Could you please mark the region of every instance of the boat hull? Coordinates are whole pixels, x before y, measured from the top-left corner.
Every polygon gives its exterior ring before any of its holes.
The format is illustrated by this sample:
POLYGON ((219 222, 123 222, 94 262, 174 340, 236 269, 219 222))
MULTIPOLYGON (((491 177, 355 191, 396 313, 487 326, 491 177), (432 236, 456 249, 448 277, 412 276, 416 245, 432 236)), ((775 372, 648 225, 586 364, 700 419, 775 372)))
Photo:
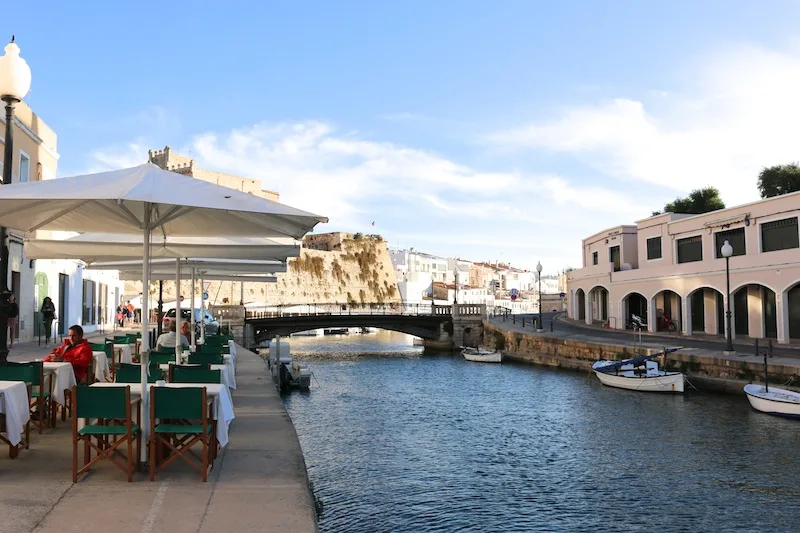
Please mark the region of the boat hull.
POLYGON ((666 375, 639 377, 629 377, 602 372, 595 370, 594 372, 604 385, 617 388, 647 392, 659 392, 680 393, 684 393, 684 378, 683 374, 678 372, 672 373, 666 373, 666 375))
POLYGON ((462 354, 466 360, 474 362, 495 363, 501 363, 502 359, 502 354, 499 350, 491 353, 476 353, 462 352, 462 354))
POLYGON ((783 389, 770 387, 768 392, 765 391, 763 385, 749 384, 743 387, 752 408, 758 411, 768 414, 792 418, 800 418, 800 393, 783 389))

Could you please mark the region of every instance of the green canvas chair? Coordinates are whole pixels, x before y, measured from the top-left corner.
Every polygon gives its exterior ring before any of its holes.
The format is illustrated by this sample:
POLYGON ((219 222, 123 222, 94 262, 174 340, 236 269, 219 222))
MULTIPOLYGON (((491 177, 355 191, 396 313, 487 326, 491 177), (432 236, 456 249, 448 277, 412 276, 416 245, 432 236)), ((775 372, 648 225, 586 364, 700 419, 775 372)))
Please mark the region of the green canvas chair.
POLYGON ((150 386, 151 405, 150 421, 150 480, 154 482, 156 473, 180 458, 200 473, 203 482, 207 482, 207 475, 216 453, 215 427, 212 415, 213 399, 209 398, 205 387, 178 388, 150 386), (202 444, 202 457, 195 456, 191 449, 197 442, 202 444))
POLYGON ((169 379, 170 383, 187 383, 210 384, 221 384, 221 370, 210 370, 209 365, 190 366, 178 365, 170 365, 169 370, 169 379))
POLYGON ((103 459, 107 459, 127 474, 128 482, 132 482, 134 466, 139 456, 141 445, 141 438, 138 399, 131 401, 130 386, 110 387, 99 387, 81 386, 72 388, 74 403, 72 419, 73 423, 73 483, 76 483, 79 475, 88 471, 91 466, 103 459), (79 443, 83 443, 83 466, 78 467, 78 451, 79 443), (134 404, 137 418, 135 424, 132 416, 134 404), (79 419, 83 419, 85 423, 79 428, 79 419), (136 449, 135 455, 132 447, 135 439, 136 449), (91 458, 92 449, 96 454, 95 459, 91 458), (122 453, 123 445, 126 449, 126 453, 122 453))

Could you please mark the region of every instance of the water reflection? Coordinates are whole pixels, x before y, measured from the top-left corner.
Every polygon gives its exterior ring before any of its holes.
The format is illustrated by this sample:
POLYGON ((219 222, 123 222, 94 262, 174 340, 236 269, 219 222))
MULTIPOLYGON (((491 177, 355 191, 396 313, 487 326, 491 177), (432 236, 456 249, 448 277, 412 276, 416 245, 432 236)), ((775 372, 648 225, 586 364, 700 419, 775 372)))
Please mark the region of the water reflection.
POLYGON ((294 356, 310 364, 317 382, 309 395, 288 395, 285 404, 296 426, 316 495, 324 503, 321 531, 582 531, 794 531, 800 514, 799 423, 753 413, 744 397, 694 393, 681 396, 643 394, 603 387, 590 375, 524 365, 471 364, 454 355, 425 353, 405 335, 384 332, 370 335, 289 339, 294 356))

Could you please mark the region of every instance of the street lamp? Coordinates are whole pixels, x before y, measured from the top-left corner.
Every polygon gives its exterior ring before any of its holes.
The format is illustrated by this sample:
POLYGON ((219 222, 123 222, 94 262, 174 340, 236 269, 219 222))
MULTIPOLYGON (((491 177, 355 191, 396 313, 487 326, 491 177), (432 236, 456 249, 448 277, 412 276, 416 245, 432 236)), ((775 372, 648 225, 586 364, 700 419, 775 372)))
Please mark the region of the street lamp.
POLYGON ((543 269, 541 262, 537 262, 536 271, 537 271, 538 287, 539 298, 538 303, 539 311, 538 318, 537 331, 543 331, 542 314, 542 307, 541 284, 541 273, 543 269))
POLYGON ((720 251, 726 262, 726 289, 727 293, 726 326, 726 348, 724 353, 727 355, 735 353, 732 343, 731 318, 730 287, 730 281, 729 262, 730 258, 733 254, 733 247, 726 239, 720 251))
POLYGON ((457 305, 458 285, 458 280, 459 276, 458 274, 458 270, 457 270, 455 271, 454 272, 454 305, 457 305))
MULTIPOLYGON (((12 36, 11 42, 5 47, 5 54, 0 57, 0 98, 5 104, 5 127, 3 173, 3 185, 11 184, 12 179, 13 151, 13 133, 12 124, 15 104, 21 101, 28 92, 31 82, 31 71, 25 60, 18 55, 20 51, 12 36)), ((7 362, 8 350, 8 313, 10 292, 8 286, 9 254, 7 239, 7 231, 5 227, 0 226, 0 362, 7 362)))

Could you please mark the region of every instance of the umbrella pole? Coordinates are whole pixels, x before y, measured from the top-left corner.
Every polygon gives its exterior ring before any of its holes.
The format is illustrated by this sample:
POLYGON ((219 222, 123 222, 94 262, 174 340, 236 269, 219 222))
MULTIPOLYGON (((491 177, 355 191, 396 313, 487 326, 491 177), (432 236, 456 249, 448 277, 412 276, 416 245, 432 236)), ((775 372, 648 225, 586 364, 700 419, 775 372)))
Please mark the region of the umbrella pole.
POLYGON ((201 301, 200 305, 201 311, 201 319, 200 330, 201 328, 200 337, 203 344, 205 340, 205 292, 204 278, 201 273, 200 283, 201 281, 201 301))
MULTIPOLYGON (((150 411, 148 382, 149 358, 150 347, 149 342, 149 298, 142 298, 142 350, 140 354, 142 398, 141 408, 142 436, 142 446, 140 446, 140 456, 141 470, 145 472, 145 466, 147 462, 150 424, 149 419, 150 411)), ((143 258, 142 285, 144 290, 148 290, 150 278, 150 239, 151 235, 150 222, 150 204, 145 204, 144 215, 143 258)))
POLYGON ((191 268, 191 296, 190 300, 191 306, 191 335, 190 346, 195 346, 196 342, 196 338, 195 327, 196 323, 194 310, 195 308, 195 286, 196 282, 195 275, 195 268, 191 268))
POLYGON ((180 258, 176 258, 176 325, 175 348, 175 352, 176 364, 180 364, 180 357, 182 349, 181 336, 182 338, 181 331, 182 318, 181 307, 181 292, 180 288, 181 284, 181 267, 180 258))

